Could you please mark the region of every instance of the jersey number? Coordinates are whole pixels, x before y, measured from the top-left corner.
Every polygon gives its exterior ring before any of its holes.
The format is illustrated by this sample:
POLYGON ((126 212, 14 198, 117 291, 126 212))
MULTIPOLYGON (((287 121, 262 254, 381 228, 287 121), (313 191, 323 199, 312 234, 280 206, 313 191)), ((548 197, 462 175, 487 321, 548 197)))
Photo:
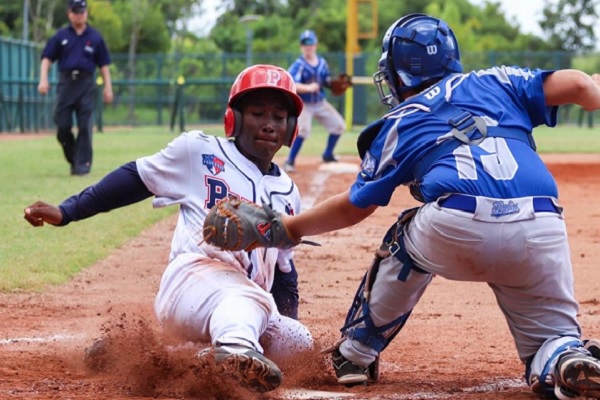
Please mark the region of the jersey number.
MULTIPOLYGON (((484 141, 477 145, 489 154, 480 156, 481 162, 485 171, 496 180, 512 180, 518 169, 518 165, 507 144, 503 138, 486 138, 484 141)), ((475 161, 469 145, 460 145, 453 153, 455 158, 457 171, 460 179, 474 180, 478 179, 477 171, 475 161)))

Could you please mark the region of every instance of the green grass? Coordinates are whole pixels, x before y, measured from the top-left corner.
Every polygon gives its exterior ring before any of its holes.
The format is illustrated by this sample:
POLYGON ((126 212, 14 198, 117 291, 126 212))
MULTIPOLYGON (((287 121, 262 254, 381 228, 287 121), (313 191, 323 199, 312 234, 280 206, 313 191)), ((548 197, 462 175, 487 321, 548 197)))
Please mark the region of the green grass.
MULTIPOLYGON (((41 200, 56 204, 99 180, 107 173, 127 162, 158 151, 178 134, 169 132, 168 127, 144 127, 146 128, 108 129, 106 133, 96 133, 94 137, 94 166, 91 174, 86 177, 71 177, 60 147, 53 135, 41 135, 37 138, 22 140, 0 140, 0 203, 3 211, 0 215, 0 291, 38 291, 49 285, 63 283, 75 274, 103 258, 151 225, 161 219, 176 212, 178 208, 153 209, 149 200, 59 228, 48 226, 41 228, 32 228, 23 218, 23 208, 37 200, 41 200)), ((537 128, 535 134, 539 151, 557 153, 600 153, 600 128, 589 129, 572 126, 562 126, 557 128, 537 128)), ((316 123, 312 135, 305 143, 300 155, 318 155, 322 152, 327 136, 323 129, 316 123)), ((343 135, 336 150, 337 155, 357 155, 355 142, 361 127, 356 127, 343 135)), ((206 133, 221 135, 223 127, 211 125, 204 128, 206 133)), ((283 148, 281 155, 286 155, 289 149, 283 148)), ((164 232, 170 238, 171 232, 164 232)))

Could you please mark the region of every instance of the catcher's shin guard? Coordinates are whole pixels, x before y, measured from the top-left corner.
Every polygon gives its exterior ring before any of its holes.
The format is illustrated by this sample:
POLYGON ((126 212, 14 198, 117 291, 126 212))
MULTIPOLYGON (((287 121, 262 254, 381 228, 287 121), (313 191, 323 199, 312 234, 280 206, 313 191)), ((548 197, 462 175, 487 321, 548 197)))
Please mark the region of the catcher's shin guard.
MULTIPOLYGON (((362 280, 359 286, 345 320, 344 326, 341 328, 342 340, 325 351, 334 351, 345 339, 353 339, 371 348, 379 353, 385 349, 402 328, 411 314, 411 310, 387 324, 378 327, 373 323, 369 310, 369 299, 382 259, 393 256, 398 258, 403 264, 398 277, 399 280, 405 281, 409 273, 413 269, 419 271, 406 251, 403 242, 403 226, 416 214, 418 207, 406 211, 399 216, 398 220, 387 232, 380 248, 376 251, 374 259, 362 280)), ((379 376, 378 361, 373 367, 372 376, 379 376)))

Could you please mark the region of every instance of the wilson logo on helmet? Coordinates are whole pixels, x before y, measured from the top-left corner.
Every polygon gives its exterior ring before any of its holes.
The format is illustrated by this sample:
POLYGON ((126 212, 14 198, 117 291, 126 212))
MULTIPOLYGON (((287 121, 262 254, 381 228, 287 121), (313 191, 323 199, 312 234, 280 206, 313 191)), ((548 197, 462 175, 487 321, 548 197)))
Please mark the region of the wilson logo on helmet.
POLYGON ((426 47, 428 56, 429 55, 432 55, 437 54, 438 49, 436 45, 431 45, 426 47))

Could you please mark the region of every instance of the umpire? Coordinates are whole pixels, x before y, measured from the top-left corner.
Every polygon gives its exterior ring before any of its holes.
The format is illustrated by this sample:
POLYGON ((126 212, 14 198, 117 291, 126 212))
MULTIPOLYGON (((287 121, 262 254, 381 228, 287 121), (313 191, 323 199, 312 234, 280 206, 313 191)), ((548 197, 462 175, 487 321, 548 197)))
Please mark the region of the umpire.
POLYGON ((67 14, 70 25, 57 31, 55 35, 49 39, 41 55, 40 79, 37 91, 44 96, 49 90, 48 72, 52 63, 58 59, 59 82, 57 88, 57 102, 54 117, 57 128, 57 138, 61 145, 66 159, 70 165, 71 175, 83 176, 89 174, 92 162, 92 135, 93 121, 92 116, 95 104, 96 90, 94 75, 95 70, 98 66, 104 81, 104 103, 112 103, 113 95, 109 66, 111 60, 105 41, 99 32, 87 24, 88 13, 86 0, 69 0, 67 14), (77 138, 73 133, 73 111, 76 116, 78 127, 77 138))

